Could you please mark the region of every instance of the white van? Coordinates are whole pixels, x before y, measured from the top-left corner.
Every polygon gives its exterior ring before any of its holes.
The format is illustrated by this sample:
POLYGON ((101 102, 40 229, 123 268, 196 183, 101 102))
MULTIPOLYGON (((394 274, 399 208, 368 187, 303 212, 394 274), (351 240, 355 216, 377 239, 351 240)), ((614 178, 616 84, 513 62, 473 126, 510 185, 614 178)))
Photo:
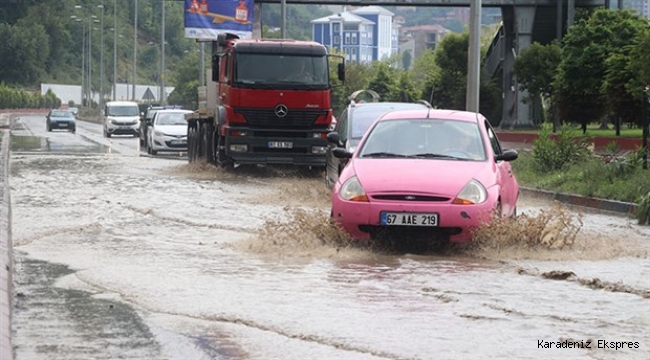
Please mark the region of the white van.
POLYGON ((136 102, 128 101, 112 101, 106 103, 103 113, 104 131, 104 137, 110 137, 113 135, 132 135, 135 137, 140 137, 140 117, 138 104, 136 102))

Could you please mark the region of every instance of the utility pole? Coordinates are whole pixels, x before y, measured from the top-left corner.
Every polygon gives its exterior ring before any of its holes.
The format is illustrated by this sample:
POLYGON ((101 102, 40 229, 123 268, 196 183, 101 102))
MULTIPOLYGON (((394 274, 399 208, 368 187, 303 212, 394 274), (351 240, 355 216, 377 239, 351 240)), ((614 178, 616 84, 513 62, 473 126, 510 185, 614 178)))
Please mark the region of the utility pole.
POLYGON ((101 4, 97 6, 101 11, 101 30, 100 61, 100 81, 99 102, 99 108, 102 109, 104 102, 104 44, 104 10, 104 6, 105 5, 101 4))
POLYGON ((650 125, 649 126, 650 121, 648 118, 648 91, 650 91, 650 86, 646 86, 643 90, 643 104, 641 104, 641 126, 642 130, 641 147, 641 151, 643 151, 643 169, 648 170, 648 133, 650 125))
POLYGON ((113 94, 112 99, 113 101, 117 100, 117 93, 116 95, 117 89, 117 49, 117 0, 114 0, 114 24, 113 28, 114 32, 113 51, 113 94))
POLYGON ((480 74, 480 41, 481 19, 481 12, 482 0, 472 0, 470 4, 470 29, 469 38, 468 61, 466 100, 466 110, 472 112, 479 112, 479 96, 480 74))
POLYGON ((84 94, 85 78, 86 46, 86 35, 85 18, 82 22, 82 58, 81 91, 81 106, 85 106, 84 103, 84 94))
POLYGON ((132 100, 135 101, 136 97, 135 92, 136 94, 137 72, 137 39, 138 17, 138 0, 134 0, 135 11, 134 20, 134 38, 133 61, 133 79, 132 96, 132 100))
POLYGON ((161 93, 160 95, 161 105, 165 105, 165 96, 166 98, 165 89, 165 1, 162 1, 162 22, 161 27, 162 25, 161 34, 161 70, 160 75, 161 93))
POLYGON ((205 80, 205 42, 200 42, 200 65, 199 78, 199 82, 200 86, 204 86, 206 85, 205 80))
POLYGON ((281 37, 282 39, 286 39, 286 0, 281 0, 281 37))

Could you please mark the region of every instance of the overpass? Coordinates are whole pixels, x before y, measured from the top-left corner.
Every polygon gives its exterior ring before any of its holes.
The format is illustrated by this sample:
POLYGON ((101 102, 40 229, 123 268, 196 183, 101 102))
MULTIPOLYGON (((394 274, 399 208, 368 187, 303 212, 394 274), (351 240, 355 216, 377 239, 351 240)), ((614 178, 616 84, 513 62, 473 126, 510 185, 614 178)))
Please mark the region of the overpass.
MULTIPOLYGON (((520 52, 534 42, 547 44, 563 35, 572 23, 576 8, 610 7, 610 0, 482 0, 482 7, 500 7, 502 15, 502 24, 489 47, 483 62, 483 74, 497 81, 502 91, 502 102, 500 119, 491 119, 493 124, 503 127, 526 127, 535 125, 533 107, 527 102, 528 94, 520 90, 513 72, 514 61, 520 52)), ((286 3, 297 4, 367 6, 372 5, 387 6, 469 7, 472 0, 285 0, 286 3)), ((255 0, 256 4, 267 3, 279 4, 283 0, 255 0)), ((619 2, 619 9, 622 0, 612 0, 619 2)))

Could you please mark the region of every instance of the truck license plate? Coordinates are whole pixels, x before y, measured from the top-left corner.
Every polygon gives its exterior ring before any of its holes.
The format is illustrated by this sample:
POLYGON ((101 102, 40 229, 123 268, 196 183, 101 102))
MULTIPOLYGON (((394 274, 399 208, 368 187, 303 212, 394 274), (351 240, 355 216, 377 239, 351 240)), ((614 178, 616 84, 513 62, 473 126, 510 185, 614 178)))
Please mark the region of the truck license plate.
POLYGON ((293 148, 293 144, 292 142, 274 141, 269 141, 268 143, 268 147, 270 148, 289 149, 293 148))

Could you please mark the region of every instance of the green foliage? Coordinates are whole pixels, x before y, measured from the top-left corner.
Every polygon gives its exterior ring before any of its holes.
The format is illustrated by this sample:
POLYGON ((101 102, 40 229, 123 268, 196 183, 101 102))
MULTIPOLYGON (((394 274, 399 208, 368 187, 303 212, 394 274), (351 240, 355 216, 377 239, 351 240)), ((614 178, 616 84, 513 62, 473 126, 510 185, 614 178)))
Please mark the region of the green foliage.
POLYGON ((556 42, 546 45, 542 45, 536 42, 521 52, 515 61, 514 70, 520 87, 534 96, 538 95, 549 96, 552 92, 552 86, 553 78, 561 61, 562 57, 561 49, 556 42))
POLYGON ((444 37, 438 45, 435 52, 435 62, 439 70, 434 76, 431 82, 427 83, 423 93, 433 100, 432 105, 441 108, 463 110, 465 109, 466 86, 467 76, 467 53, 469 41, 469 36, 467 32, 462 34, 451 34, 444 37))
POLYGON ((569 127, 566 125, 562 126, 556 138, 552 138, 552 128, 551 124, 546 123, 542 125, 539 134, 539 138, 533 143, 533 153, 536 169, 540 173, 551 171, 561 170, 566 165, 584 160, 589 154, 586 144, 578 139, 572 136, 569 127))
MULTIPOLYGON (((310 21, 319 18, 331 15, 331 11, 323 7, 316 5, 305 5, 287 4, 286 11, 286 37, 291 39, 302 40, 311 40, 312 34, 312 29, 310 21)), ((281 8, 279 3, 274 4, 268 3, 264 3, 262 9, 262 24, 275 28, 280 28, 281 24, 281 8)), ((279 31, 274 36, 280 37, 279 31)))
POLYGON ((0 83, 0 109, 31 108, 59 108, 61 105, 61 101, 49 88, 46 94, 42 95, 38 92, 32 93, 22 90, 13 89, 4 84, 0 83))
POLYGON ((638 203, 637 213, 636 213, 639 225, 650 225, 650 192, 649 192, 639 197, 637 201, 638 203))
POLYGON ((405 70, 409 70, 412 64, 412 55, 410 50, 408 50, 404 52, 402 58, 402 68, 405 70))
POLYGON ((642 196, 650 192, 650 177, 647 170, 643 169, 639 166, 628 169, 622 172, 605 162, 600 157, 588 156, 580 161, 565 165, 559 170, 540 172, 533 151, 522 151, 517 161, 513 162, 513 169, 519 182, 523 186, 546 190, 621 201, 639 203, 642 196))
POLYGON ((396 85, 393 74, 392 76, 393 71, 386 62, 381 62, 376 65, 378 66, 377 71, 373 78, 370 81, 367 88, 373 90, 381 96, 382 101, 385 101, 391 99, 391 94, 395 93, 396 85))
POLYGON ((627 58, 616 58, 616 53, 627 57, 638 35, 650 27, 648 21, 629 11, 620 10, 598 9, 590 16, 581 18, 569 30, 563 41, 562 58, 553 85, 561 116, 564 120, 579 120, 583 123, 599 119, 612 109, 621 109, 621 90, 629 80, 632 74, 626 73, 624 69, 627 65, 627 58), (607 76, 609 71, 609 84, 604 86, 607 76), (613 58, 608 63, 608 58, 613 58), (611 96, 610 90, 615 96, 611 96))
POLYGON ((392 89, 387 100, 391 101, 406 102, 411 102, 416 101, 421 99, 420 91, 416 88, 408 72, 400 70, 399 80, 397 86, 392 89))
POLYGON ((646 30, 639 33, 635 39, 634 44, 630 51, 628 67, 631 72, 636 75, 627 85, 627 89, 632 96, 637 100, 641 100, 643 90, 650 82, 650 62, 647 60, 650 59, 650 30, 646 30))

